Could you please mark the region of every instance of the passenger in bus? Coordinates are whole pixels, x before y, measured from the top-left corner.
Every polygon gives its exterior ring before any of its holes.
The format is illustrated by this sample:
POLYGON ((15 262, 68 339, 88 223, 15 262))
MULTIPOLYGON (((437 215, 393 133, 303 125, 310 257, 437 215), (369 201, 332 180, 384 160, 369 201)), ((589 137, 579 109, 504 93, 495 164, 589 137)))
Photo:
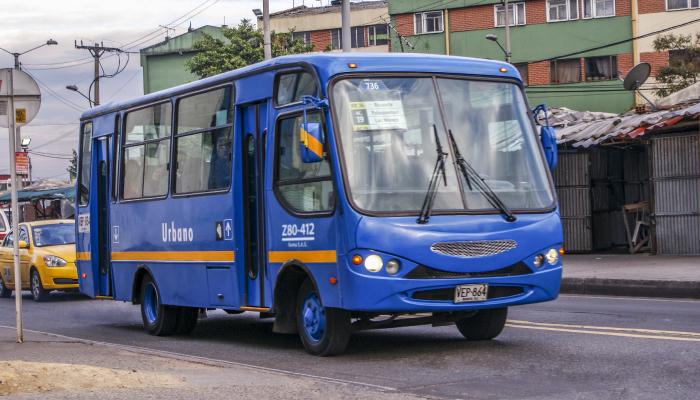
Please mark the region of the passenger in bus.
POLYGON ((209 189, 217 189, 229 187, 231 172, 231 143, 229 137, 225 135, 218 135, 216 143, 216 149, 212 158, 209 180, 209 189))
POLYGON ((126 163, 125 173, 123 198, 128 199, 136 198, 141 196, 142 186, 142 169, 139 160, 131 159, 126 163))

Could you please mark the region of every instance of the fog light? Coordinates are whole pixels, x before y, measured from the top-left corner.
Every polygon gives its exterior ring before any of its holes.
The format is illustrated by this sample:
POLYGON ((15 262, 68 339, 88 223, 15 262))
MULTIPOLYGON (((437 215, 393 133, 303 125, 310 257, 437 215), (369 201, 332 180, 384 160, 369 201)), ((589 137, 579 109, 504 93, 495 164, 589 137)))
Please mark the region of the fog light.
POLYGON ((364 262, 364 266, 369 272, 373 272, 374 273, 378 272, 382 269, 383 265, 383 262, 380 256, 376 255, 370 255, 368 256, 367 256, 364 262))
POLYGON ((540 254, 539 254, 535 256, 533 263, 535 266, 535 267, 539 268, 542 266, 544 259, 544 255, 540 254))
POLYGON ((556 264, 559 258, 559 254, 557 250, 552 248, 547 252, 545 258, 546 256, 547 262, 551 265, 552 265, 556 264))
POLYGON ((386 270, 386 272, 391 275, 394 275, 398 273, 400 269, 400 264, 398 260, 394 259, 387 261, 386 270))

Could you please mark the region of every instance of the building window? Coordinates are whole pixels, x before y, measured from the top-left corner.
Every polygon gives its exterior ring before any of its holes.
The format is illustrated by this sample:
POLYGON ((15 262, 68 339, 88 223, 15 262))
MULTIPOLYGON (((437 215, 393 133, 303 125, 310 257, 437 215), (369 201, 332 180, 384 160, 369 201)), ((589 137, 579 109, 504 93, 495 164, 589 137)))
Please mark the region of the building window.
POLYGON ((387 24, 380 24, 378 25, 369 26, 368 29, 369 34, 368 37, 368 45, 370 46, 387 45, 389 41, 388 28, 387 24))
POLYGON ((558 60, 552 61, 550 65, 551 81, 553 83, 562 83, 581 82, 581 67, 579 59, 569 59, 567 60, 558 60))
MULTIPOLYGON (((278 193, 287 207, 294 211, 302 213, 324 212, 332 210, 334 206, 334 191, 330 167, 327 157, 316 163, 304 163, 301 159, 300 150, 300 128, 304 118, 301 114, 279 120, 277 133, 278 133, 275 186, 278 193)), ((308 112, 306 117, 309 122, 322 122, 322 115, 317 112, 308 112)))
POLYGON ((342 48, 342 47, 341 29, 338 28, 336 29, 331 30, 331 49, 333 50, 337 50, 342 48))
POLYGON ((308 45, 312 44, 311 43, 311 39, 310 32, 293 32, 292 35, 293 40, 299 40, 305 44, 308 45))
POLYGON ((604 56, 602 57, 591 57, 585 59, 585 75, 587 81, 608 80, 617 79, 618 75, 617 70, 617 56, 604 56))
POLYGON ((517 64, 513 64, 516 68, 521 76, 522 80, 525 85, 528 85, 528 63, 515 63, 517 64))
POLYGON ((363 25, 359 27, 351 27, 351 48, 357 48, 366 47, 365 42, 365 30, 363 25))
POLYGON ((599 18, 606 17, 615 16, 615 0, 583 0, 583 18, 599 18))
POLYGON ((432 11, 419 13, 414 14, 414 33, 419 34, 441 32, 443 31, 443 15, 442 11, 432 11))
POLYGON ((667 10, 678 10, 683 9, 696 8, 700 7, 700 0, 667 0, 667 10))
MULTIPOLYGON (((525 2, 520 2, 518 3, 510 3, 508 15, 509 19, 509 26, 521 25, 526 25, 525 12, 525 2)), ((505 27, 505 18, 504 5, 494 5, 495 13, 495 27, 505 27)))
POLYGON ((548 14, 547 17, 549 22, 572 20, 578 19, 578 0, 548 0, 547 6, 548 10, 548 14))

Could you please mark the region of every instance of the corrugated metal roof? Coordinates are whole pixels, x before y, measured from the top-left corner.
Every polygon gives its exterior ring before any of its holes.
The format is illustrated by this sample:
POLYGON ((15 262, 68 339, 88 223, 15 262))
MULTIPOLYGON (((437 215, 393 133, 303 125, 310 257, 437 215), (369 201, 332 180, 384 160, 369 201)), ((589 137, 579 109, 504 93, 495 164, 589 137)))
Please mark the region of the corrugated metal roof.
POLYGON ((642 114, 632 111, 619 115, 599 112, 581 111, 576 111, 564 108, 550 109, 550 124, 555 127, 557 138, 557 143, 570 145, 575 148, 579 147, 586 148, 597 145, 609 140, 630 138, 631 139, 644 135, 660 128, 674 125, 685 120, 694 120, 700 118, 700 82, 657 102, 659 106, 663 105, 666 109, 647 112, 642 114))

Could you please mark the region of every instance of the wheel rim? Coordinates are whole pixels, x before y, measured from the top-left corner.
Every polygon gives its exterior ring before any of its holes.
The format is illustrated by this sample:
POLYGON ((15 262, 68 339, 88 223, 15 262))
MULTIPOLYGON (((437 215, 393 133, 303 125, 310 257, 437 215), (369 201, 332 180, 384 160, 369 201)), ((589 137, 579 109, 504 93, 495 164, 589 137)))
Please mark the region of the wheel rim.
POLYGON ((38 298, 40 294, 39 291, 39 281, 38 274, 34 272, 35 273, 32 273, 31 281, 32 283, 31 288, 34 298, 38 298))
POLYGON ((153 283, 148 283, 144 291, 143 301, 144 311, 148 324, 153 324, 157 321, 159 303, 157 291, 153 283))
POLYGON ((302 311, 302 315, 305 334, 311 341, 316 342, 320 341, 323 337, 326 325, 325 311, 316 293, 310 293, 306 298, 303 304, 302 311))

